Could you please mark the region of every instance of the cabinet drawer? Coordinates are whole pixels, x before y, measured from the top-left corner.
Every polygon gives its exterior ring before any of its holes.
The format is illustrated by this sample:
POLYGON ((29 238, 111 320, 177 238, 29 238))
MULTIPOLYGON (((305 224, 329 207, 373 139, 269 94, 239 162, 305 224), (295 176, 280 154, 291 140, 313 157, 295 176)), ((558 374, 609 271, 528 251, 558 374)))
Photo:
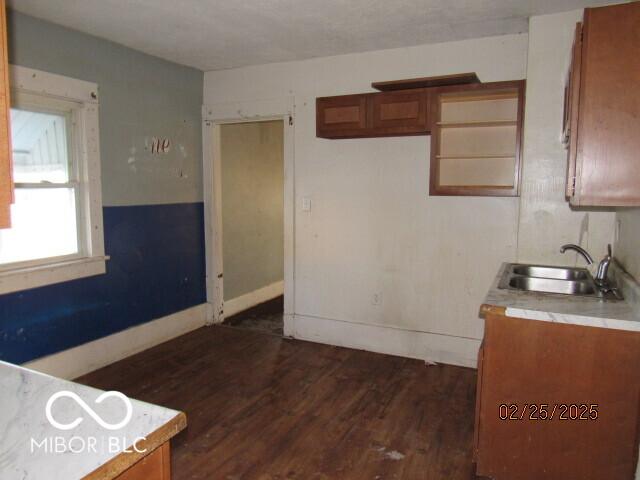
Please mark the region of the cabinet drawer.
POLYGON ((372 109, 372 127, 376 135, 390 135, 427 134, 429 129, 428 112, 428 92, 424 90, 415 90, 410 92, 397 92, 376 94, 371 97, 372 109))

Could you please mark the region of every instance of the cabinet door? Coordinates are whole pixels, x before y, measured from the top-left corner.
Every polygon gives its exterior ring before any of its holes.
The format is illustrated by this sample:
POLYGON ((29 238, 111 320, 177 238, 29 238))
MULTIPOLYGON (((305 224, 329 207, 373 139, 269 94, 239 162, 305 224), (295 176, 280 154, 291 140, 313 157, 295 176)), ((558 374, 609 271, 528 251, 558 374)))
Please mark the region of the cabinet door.
POLYGON ((375 94, 371 96, 372 110, 372 125, 375 136, 396 135, 426 134, 429 130, 428 113, 428 93, 424 88, 411 91, 403 91, 375 94))
POLYGON ((331 97, 316 98, 316 133, 318 137, 327 138, 344 138, 365 136, 367 131, 367 94, 359 94, 355 95, 350 95, 331 97))
POLYGON ((482 388, 480 392, 477 447, 477 474, 499 480, 579 479, 583 480, 632 479, 637 465, 640 385, 637 367, 640 362, 640 333, 628 331, 519 319, 488 313, 485 320, 484 355, 482 366, 482 388))
POLYGON ((568 161, 566 191, 566 196, 569 198, 573 197, 575 192, 575 184, 578 126, 581 68, 582 46, 582 24, 578 23, 576 26, 572 55, 572 60, 569 78, 566 107, 568 111, 565 118, 566 124, 566 133, 568 145, 568 161))
POLYGON ((170 444, 167 442, 151 453, 125 471, 116 478, 116 480, 171 480, 170 455, 170 444))
POLYGON ((6 13, 5 0, 0 0, 0 228, 6 228, 10 227, 10 206, 13 201, 13 185, 11 171, 11 165, 12 161, 11 154, 10 107, 7 50, 6 13))
POLYGON ((640 83, 640 1, 625 4, 589 9, 585 10, 578 124, 576 175, 576 188, 571 203, 580 206, 640 206, 640 169, 638 165, 638 153, 640 149, 640 96, 638 87, 640 83))

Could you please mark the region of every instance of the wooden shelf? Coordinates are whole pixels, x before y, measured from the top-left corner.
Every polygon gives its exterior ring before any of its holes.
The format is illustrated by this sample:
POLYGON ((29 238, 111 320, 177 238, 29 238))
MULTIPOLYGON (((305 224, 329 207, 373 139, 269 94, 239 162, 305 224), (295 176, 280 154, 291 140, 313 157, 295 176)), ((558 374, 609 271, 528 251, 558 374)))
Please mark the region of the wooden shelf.
POLYGON ((489 154, 489 155, 484 154, 480 155, 476 154, 471 154, 467 155, 436 155, 436 158, 441 159, 514 159, 516 158, 514 154, 497 154, 493 155, 489 154))
POLYGON ((479 101, 490 101, 519 98, 517 97, 519 96, 511 91, 507 91, 488 94, 483 94, 475 91, 470 93, 460 93, 443 95, 441 98, 442 103, 470 102, 479 101))
POLYGON ((423 88, 428 88, 442 86, 468 84, 474 84, 481 83, 475 72, 464 73, 440 76, 417 78, 391 81, 373 82, 372 87, 380 91, 390 91, 423 88))
POLYGON ((456 122, 437 122, 436 125, 442 128, 459 128, 482 127, 488 127, 511 126, 517 126, 517 120, 496 120, 494 121, 478 121, 456 122))

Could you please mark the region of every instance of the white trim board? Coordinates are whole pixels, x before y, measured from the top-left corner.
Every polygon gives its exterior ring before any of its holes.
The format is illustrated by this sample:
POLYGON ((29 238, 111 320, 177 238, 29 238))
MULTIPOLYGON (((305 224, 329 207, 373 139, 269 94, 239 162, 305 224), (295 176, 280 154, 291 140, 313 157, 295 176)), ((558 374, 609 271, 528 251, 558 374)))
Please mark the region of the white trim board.
POLYGON ((228 123, 239 123, 253 121, 283 120, 284 134, 284 286, 284 315, 289 316, 294 314, 295 262, 295 187, 294 183, 295 173, 294 121, 295 115, 295 102, 293 96, 244 102, 228 102, 202 106, 203 124, 203 173, 205 216, 206 276, 207 301, 211 306, 208 315, 208 323, 221 323, 230 310, 223 307, 224 290, 222 252, 221 185, 220 139, 220 125, 228 123))
POLYGON ((475 368, 477 367, 477 356, 481 341, 477 339, 473 339, 401 329, 397 328, 363 324, 295 314, 291 316, 285 316, 284 335, 292 338, 343 347, 359 349, 374 352, 418 359, 426 361, 475 368))
POLYGON ((4 264, 0 273, 0 294, 8 293, 105 273, 107 257, 104 250, 103 213, 101 179, 98 84, 15 65, 10 65, 12 95, 18 106, 24 104, 26 109, 36 106, 56 111, 60 108, 71 115, 69 150, 69 158, 74 167, 69 180, 76 183, 77 201, 77 225, 78 253, 71 255, 4 264))
POLYGON ((284 281, 278 281, 264 287, 242 295, 233 299, 223 302, 224 316, 226 318, 236 314, 265 302, 273 299, 284 294, 284 281))
POLYGON ((174 338, 206 325, 207 304, 202 304, 116 333, 27 363, 21 366, 55 376, 67 379, 73 379, 174 338))

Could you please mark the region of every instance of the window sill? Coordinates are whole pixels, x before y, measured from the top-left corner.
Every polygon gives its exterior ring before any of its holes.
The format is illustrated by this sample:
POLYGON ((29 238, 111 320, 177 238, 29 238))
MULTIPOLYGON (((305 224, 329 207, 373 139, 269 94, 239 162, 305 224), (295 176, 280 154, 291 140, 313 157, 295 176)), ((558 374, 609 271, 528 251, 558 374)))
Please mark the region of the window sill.
POLYGON ((29 289, 73 280, 106 273, 106 261, 110 258, 107 256, 96 256, 37 266, 28 267, 0 272, 0 295, 29 289))

